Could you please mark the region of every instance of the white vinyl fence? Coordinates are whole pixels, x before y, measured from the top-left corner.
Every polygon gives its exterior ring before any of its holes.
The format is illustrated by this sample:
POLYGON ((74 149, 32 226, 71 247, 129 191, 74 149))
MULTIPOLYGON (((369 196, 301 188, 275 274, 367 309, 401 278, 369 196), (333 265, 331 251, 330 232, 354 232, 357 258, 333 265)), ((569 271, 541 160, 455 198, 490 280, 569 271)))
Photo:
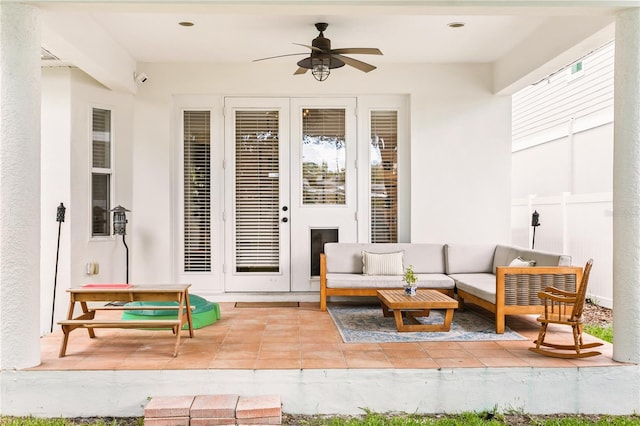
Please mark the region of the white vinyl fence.
POLYGON ((612 284, 613 234, 612 226, 613 210, 611 193, 576 195, 563 193, 556 196, 538 197, 532 194, 527 198, 514 199, 512 203, 512 241, 514 245, 532 248, 532 242, 535 249, 571 255, 574 266, 583 266, 589 258, 593 258, 594 263, 589 282, 588 295, 594 302, 602 306, 612 308, 613 288, 612 284), (533 241, 533 228, 530 223, 533 211, 538 211, 540 224, 535 231, 535 241, 533 241))

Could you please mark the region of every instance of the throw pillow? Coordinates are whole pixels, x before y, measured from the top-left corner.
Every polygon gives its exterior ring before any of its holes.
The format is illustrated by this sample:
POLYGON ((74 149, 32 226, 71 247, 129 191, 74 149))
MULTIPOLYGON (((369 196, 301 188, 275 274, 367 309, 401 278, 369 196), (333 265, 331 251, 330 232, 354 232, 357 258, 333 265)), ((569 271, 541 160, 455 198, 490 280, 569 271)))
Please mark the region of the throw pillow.
POLYGON ((509 265, 509 266, 514 267, 524 267, 535 266, 537 261, 533 260, 525 260, 520 257, 516 257, 509 265))
POLYGON ((404 273, 403 264, 403 251, 388 253, 374 253, 362 251, 363 273, 365 275, 401 275, 404 273))

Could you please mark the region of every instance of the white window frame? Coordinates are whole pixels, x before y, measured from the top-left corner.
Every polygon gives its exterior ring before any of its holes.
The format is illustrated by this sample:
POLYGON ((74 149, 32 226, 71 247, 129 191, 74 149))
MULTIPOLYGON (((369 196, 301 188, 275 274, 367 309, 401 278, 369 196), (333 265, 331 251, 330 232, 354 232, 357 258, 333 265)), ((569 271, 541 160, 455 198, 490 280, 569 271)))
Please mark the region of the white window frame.
POLYGON ((172 275, 177 282, 189 282, 192 286, 193 291, 199 294, 220 293, 224 291, 223 261, 224 255, 224 223, 223 219, 224 193, 223 183, 224 179, 224 132, 223 97, 215 95, 175 95, 173 109, 174 137, 176 141, 172 144, 171 169, 171 189, 172 196, 171 218, 176 220, 172 225, 171 249, 172 259, 172 275), (205 110, 211 112, 211 124, 210 128, 212 145, 210 154, 211 158, 211 234, 213 239, 211 247, 211 272, 184 272, 184 187, 183 183, 184 169, 184 155, 183 112, 189 110, 205 110))
POLYGON ((111 224, 111 213, 108 214, 107 227, 108 235, 93 235, 93 174, 105 174, 109 176, 109 210, 113 209, 113 201, 115 198, 115 171, 114 163, 115 143, 114 120, 115 114, 112 106, 94 104, 89 106, 88 115, 88 132, 89 148, 88 152, 89 160, 89 174, 88 197, 89 211, 88 232, 91 241, 97 241, 112 240, 114 237, 111 224), (93 145, 94 141, 93 132, 93 112, 97 109, 110 111, 110 138, 109 145, 110 167, 107 168, 93 167, 93 145))
POLYGON ((381 110, 387 111, 392 110, 397 111, 398 163, 397 200, 398 204, 397 219, 398 242, 410 242, 411 234, 410 223, 411 199, 410 195, 411 187, 410 177, 411 173, 409 116, 409 97, 405 95, 362 95, 357 97, 358 101, 357 113, 358 119, 358 182, 366 182, 366 185, 359 184, 358 193, 358 233, 360 241, 369 243, 371 239, 371 211, 370 204, 371 182, 370 178, 371 174, 369 152, 371 128, 370 111, 381 110))

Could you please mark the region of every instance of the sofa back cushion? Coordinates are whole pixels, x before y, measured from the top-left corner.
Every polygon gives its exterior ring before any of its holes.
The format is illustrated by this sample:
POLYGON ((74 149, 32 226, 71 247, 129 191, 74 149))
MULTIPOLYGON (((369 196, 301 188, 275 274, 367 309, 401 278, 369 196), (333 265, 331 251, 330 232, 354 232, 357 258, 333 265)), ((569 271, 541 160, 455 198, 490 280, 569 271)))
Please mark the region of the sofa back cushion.
POLYGON ((363 267, 362 272, 366 275, 403 275, 404 271, 403 258, 404 252, 402 251, 387 253, 375 253, 364 251, 362 251, 362 261, 363 267))
POLYGON ((451 274, 482 273, 494 273, 494 256, 496 245, 492 244, 483 245, 475 244, 447 244, 445 247, 446 273, 451 274))
POLYGON ((497 245, 495 251, 493 266, 493 273, 495 273, 495 268, 499 266, 509 266, 512 261, 519 257, 527 261, 535 261, 535 266, 571 266, 571 256, 535 250, 531 250, 526 248, 513 246, 497 245))
POLYGON ((326 263, 327 273, 363 273, 362 252, 377 253, 384 253, 403 252, 403 268, 413 264, 415 274, 428 273, 445 273, 444 244, 418 243, 380 243, 376 244, 364 243, 327 243, 323 246, 326 257, 326 263))

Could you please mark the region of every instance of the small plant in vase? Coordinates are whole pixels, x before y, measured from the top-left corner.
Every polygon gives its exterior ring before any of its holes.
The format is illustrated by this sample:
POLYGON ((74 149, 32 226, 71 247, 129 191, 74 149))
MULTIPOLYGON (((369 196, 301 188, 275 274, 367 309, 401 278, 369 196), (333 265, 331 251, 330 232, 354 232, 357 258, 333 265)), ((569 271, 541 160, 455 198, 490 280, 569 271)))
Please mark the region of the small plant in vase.
POLYGON ((405 268, 405 271, 403 277, 405 293, 407 295, 415 295, 417 290, 417 281, 418 279, 414 273, 413 269, 413 265, 410 265, 405 268))

